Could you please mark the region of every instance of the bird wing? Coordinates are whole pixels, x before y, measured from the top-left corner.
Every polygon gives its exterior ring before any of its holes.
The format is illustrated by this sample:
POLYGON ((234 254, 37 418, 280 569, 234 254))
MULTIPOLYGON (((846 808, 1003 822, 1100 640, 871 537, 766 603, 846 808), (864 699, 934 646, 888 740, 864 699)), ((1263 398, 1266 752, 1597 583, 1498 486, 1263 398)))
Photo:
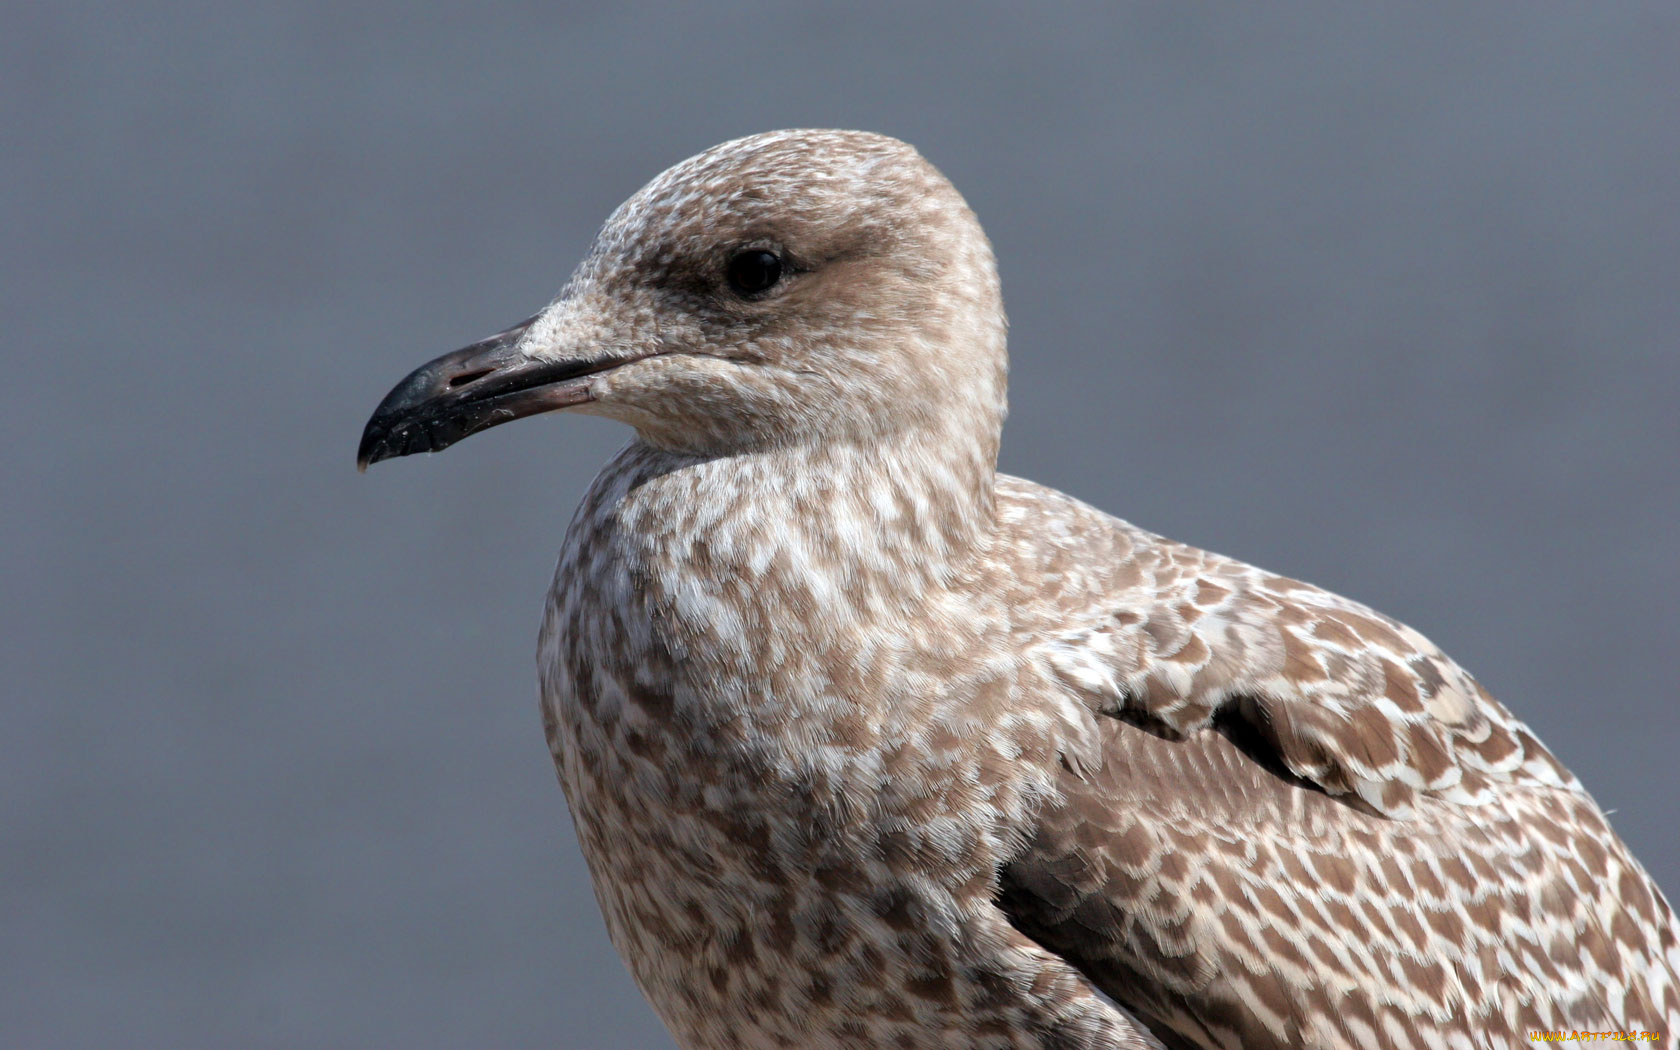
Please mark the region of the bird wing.
POLYGON ((1024 848, 1003 871, 999 904, 1020 930, 1080 968, 1098 987, 1184 1046, 1305 1047, 1442 1045, 1528 1029, 1672 1030, 1680 1019, 1680 937, 1668 905, 1571 774, 1465 672, 1419 633, 1348 599, 1141 531, 1061 495, 1009 478, 1000 488, 1002 578, 1049 584, 1006 597, 1024 647, 1055 691, 1077 696, 1095 724, 1069 735, 1057 800, 1046 806, 1024 848))

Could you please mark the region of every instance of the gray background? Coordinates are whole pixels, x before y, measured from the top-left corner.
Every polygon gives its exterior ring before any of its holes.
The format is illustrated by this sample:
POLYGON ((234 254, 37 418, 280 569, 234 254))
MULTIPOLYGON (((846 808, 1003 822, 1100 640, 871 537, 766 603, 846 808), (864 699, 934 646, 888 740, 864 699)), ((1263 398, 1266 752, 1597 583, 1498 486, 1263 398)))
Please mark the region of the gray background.
POLYGON ((868 127, 912 140, 965 191, 996 242, 1013 323, 1013 406, 1003 465, 1163 532, 1349 593, 1422 628, 1481 677, 1580 774, 1669 893, 1680 892, 1676 447, 1680 447, 1680 11, 1670 2, 1496 4, 1011 7, 871 5, 819 13, 773 4, 716 9, 542 5, 455 10, 419 5, 66 3, 8 6, 0 33, 4 371, 1 375, 0 1040, 10 1047, 669 1047, 606 941, 540 735, 532 663, 538 612, 564 523, 595 470, 628 435, 596 419, 539 419, 358 476, 351 459, 366 414, 409 367, 526 315, 551 297, 609 209, 665 166, 727 137, 789 125, 868 127))

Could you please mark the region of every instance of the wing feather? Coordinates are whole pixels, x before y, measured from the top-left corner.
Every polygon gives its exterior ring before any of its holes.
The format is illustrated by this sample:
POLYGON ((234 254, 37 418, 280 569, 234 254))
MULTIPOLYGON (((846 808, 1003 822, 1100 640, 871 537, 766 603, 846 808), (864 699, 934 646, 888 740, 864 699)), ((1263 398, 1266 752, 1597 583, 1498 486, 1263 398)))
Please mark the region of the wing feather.
POLYGON ((1076 697, 1093 723, 1071 733, 1057 800, 1044 808, 1032 837, 1004 871, 999 903, 1020 930, 1080 968, 1095 984, 1155 1028, 1188 1046, 1296 1047, 1480 1045, 1539 1029, 1674 1031, 1680 1024, 1680 935, 1667 904, 1573 776, 1464 670, 1417 632, 1354 601, 1141 531, 1067 498, 1010 478, 1000 489, 1000 516, 1009 535, 995 572, 1052 585, 1011 597, 1016 630, 1042 667, 1046 688, 1076 697))

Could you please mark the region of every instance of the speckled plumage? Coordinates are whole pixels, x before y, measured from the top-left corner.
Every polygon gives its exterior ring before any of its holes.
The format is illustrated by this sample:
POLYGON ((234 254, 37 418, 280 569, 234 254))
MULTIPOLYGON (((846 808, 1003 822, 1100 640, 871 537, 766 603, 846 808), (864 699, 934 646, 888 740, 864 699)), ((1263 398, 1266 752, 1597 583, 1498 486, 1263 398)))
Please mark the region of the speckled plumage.
POLYGON ((958 193, 907 145, 878 135, 800 130, 732 141, 670 169, 615 212, 562 296, 525 332, 518 350, 535 362, 601 354, 621 364, 588 377, 588 410, 632 423, 638 438, 597 478, 566 535, 540 638, 544 724, 609 932, 644 992, 685 1049, 1513 1046, 1535 1028, 1680 1030, 1680 936, 1668 905, 1574 778, 1464 671, 1416 632, 1347 599, 1152 535, 1052 491, 994 472, 1004 405, 1004 321, 990 246, 958 193), (760 298, 731 294, 722 273, 731 251, 775 250, 793 273, 760 298))

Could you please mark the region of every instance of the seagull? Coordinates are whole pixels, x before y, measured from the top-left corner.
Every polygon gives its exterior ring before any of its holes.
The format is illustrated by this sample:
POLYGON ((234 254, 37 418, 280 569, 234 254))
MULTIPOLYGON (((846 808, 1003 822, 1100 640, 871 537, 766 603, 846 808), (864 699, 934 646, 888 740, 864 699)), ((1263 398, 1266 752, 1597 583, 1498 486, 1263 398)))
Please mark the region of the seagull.
POLYGON ((1558 1031, 1673 1039, 1680 1030, 1680 928, 1666 900, 1578 781, 1512 714, 1422 634, 1354 600, 1150 533, 1053 490, 995 471, 1005 405, 1006 325, 992 247, 954 186, 910 145, 875 133, 795 129, 729 141, 668 169, 613 212, 557 300, 526 322, 420 367, 389 392, 364 429, 358 465, 443 448, 504 421, 561 409, 627 422, 636 436, 597 476, 566 532, 539 636, 540 711, 609 936, 657 1014, 685 1050, 1507 1047, 1558 1031))

